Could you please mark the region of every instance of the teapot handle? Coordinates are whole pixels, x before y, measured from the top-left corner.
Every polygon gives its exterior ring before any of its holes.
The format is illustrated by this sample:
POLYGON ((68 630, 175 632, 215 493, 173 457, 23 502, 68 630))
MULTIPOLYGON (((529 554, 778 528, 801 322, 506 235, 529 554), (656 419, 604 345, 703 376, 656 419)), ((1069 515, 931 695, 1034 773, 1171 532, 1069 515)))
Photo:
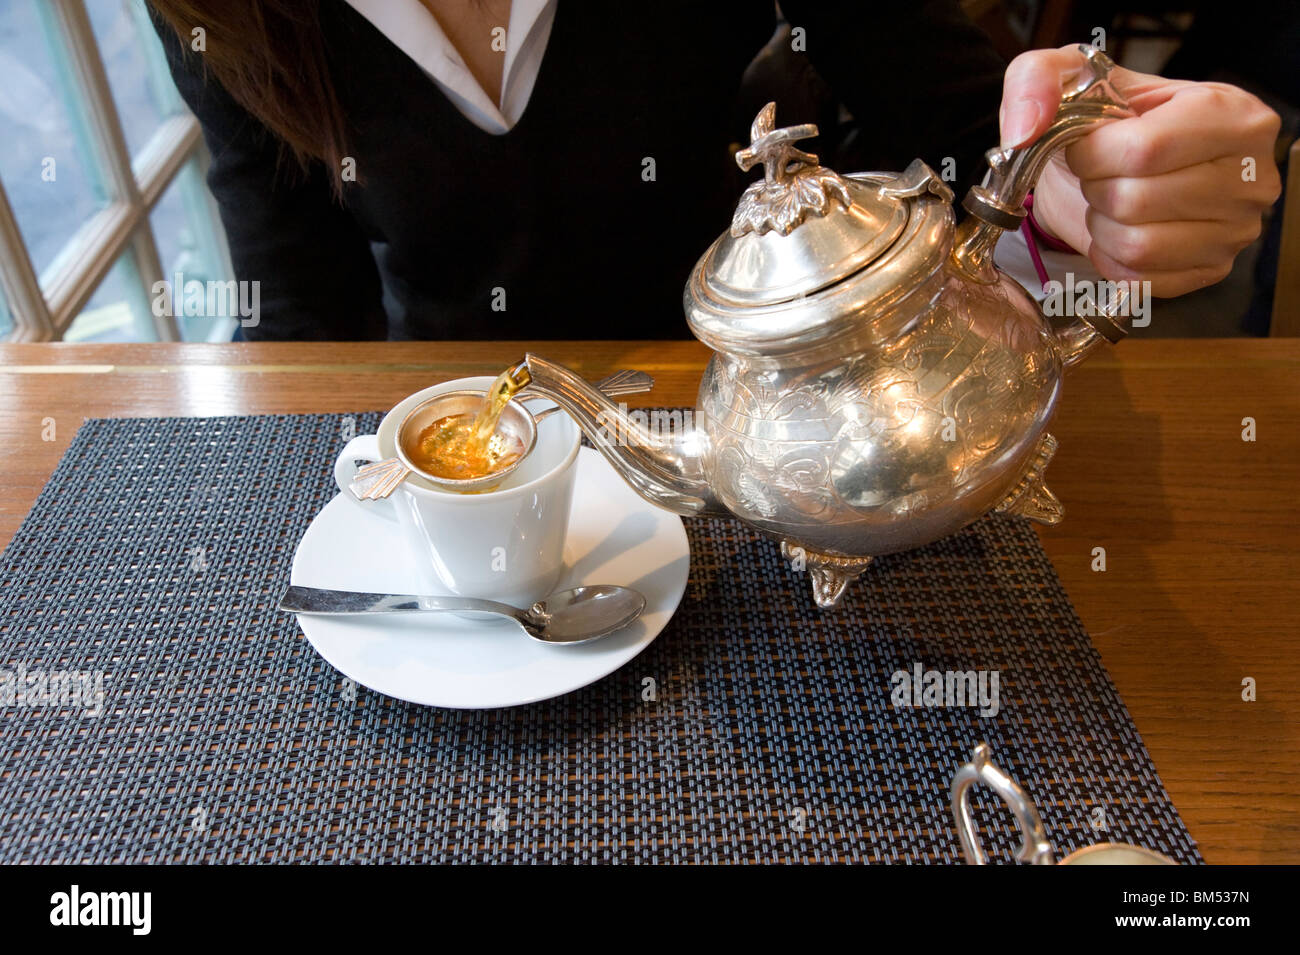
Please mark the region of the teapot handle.
MULTIPOLYGON (((962 203, 970 214, 958 228, 951 257, 960 270, 976 280, 994 281, 993 250, 1002 231, 1018 229, 1027 213, 1022 205, 1051 157, 1063 147, 1087 134, 1098 124, 1135 115, 1124 98, 1115 89, 1109 78, 1116 65, 1106 54, 1090 45, 1081 44, 1078 48, 1086 64, 1078 83, 1064 92, 1057 113, 1047 131, 1035 142, 1016 148, 994 148, 985 155, 990 168, 982 184, 971 188, 962 203)), ((1126 285, 1114 299, 1091 309, 1091 315, 1080 316, 1059 334, 1063 363, 1067 368, 1079 362, 1103 339, 1115 344, 1128 333, 1121 316, 1128 310, 1126 285)))
POLYGON ((958 831, 966 861, 973 865, 986 865, 988 860, 979 842, 978 832, 971 815, 969 790, 974 783, 982 781, 988 785, 1006 802, 1018 821, 1023 837, 1023 843, 1016 856, 1019 861, 1042 865, 1054 865, 1053 852, 1036 808, 1023 789, 1010 777, 991 762, 991 747, 986 743, 980 743, 974 750, 972 761, 960 767, 954 775, 951 785, 951 808, 958 831))

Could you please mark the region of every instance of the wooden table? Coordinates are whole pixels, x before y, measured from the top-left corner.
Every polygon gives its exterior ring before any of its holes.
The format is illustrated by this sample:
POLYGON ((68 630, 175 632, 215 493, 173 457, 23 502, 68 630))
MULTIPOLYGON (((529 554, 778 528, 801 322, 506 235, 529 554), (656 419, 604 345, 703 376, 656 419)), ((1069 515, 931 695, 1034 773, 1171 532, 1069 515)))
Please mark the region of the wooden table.
MULTIPOLYGON (((1054 430, 1062 446, 1047 475, 1069 514, 1062 526, 1040 529, 1042 541, 1135 720, 1165 784, 1208 861, 1217 863, 1300 862, 1300 537, 1300 340, 1138 340, 1101 353, 1072 373, 1054 430), (1243 418, 1255 419, 1256 441, 1242 441, 1243 418), (1242 701, 1244 679, 1256 681, 1256 702, 1242 701), (1092 570, 1097 547, 1105 547, 1106 571, 1092 570)), ((7 544, 85 417, 381 411, 415 390, 445 378, 495 373, 526 350, 518 343, 267 344, 246 345, 0 345, 0 433, 8 450, 0 470, 0 542, 7 544)), ((647 370, 657 379, 656 391, 629 404, 692 404, 707 350, 696 342, 546 342, 535 347, 592 379, 621 366, 647 370)))

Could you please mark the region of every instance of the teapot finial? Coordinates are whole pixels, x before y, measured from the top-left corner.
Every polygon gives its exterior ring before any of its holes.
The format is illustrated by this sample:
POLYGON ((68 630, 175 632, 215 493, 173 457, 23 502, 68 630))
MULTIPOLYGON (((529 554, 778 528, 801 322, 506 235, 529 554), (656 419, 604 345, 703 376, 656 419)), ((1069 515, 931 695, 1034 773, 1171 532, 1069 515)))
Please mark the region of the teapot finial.
POLYGON ((761 161, 765 170, 764 181, 753 183, 743 194, 733 218, 731 233, 736 238, 752 231, 760 235, 772 230, 786 236, 811 214, 826 216, 835 200, 845 208, 852 206, 852 199, 843 180, 834 171, 818 166, 818 156, 795 147, 794 142, 818 135, 816 124, 805 124, 777 129, 775 125, 775 102, 769 102, 760 110, 751 127, 751 145, 736 152, 736 163, 746 172, 761 161))

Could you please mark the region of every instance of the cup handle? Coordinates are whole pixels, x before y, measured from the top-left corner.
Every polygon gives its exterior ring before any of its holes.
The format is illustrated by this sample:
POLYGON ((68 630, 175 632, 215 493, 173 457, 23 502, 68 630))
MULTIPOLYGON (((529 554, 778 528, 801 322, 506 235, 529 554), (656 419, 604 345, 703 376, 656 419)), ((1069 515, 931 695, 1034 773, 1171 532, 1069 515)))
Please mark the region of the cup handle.
POLYGON ((970 812, 969 789, 975 783, 981 781, 987 784, 1006 802, 1018 821, 1023 837, 1023 843, 1016 856, 1019 861, 1043 865, 1054 865, 1053 852, 1036 808, 1023 789, 1010 777, 991 763, 991 747, 986 743, 980 743, 976 748, 971 762, 963 765, 954 775, 951 786, 951 808, 958 831, 966 861, 973 865, 987 865, 987 858, 979 842, 978 832, 970 812))
POLYGON ((349 487, 356 478, 358 467, 358 460, 369 463, 384 460, 379 447, 377 434, 358 435, 351 439, 336 459, 334 466, 334 477, 339 490, 343 497, 368 513, 396 522, 397 516, 394 504, 391 498, 364 501, 358 500, 349 487))

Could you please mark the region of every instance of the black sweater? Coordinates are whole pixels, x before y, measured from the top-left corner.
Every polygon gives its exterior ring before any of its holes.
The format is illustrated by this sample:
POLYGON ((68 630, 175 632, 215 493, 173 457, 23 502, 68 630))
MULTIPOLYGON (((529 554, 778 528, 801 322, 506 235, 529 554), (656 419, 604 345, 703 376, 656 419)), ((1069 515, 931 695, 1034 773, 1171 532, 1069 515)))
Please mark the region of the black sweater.
MULTIPOLYGON (((485 133, 460 114, 424 72, 343 0, 322 0, 321 20, 337 92, 351 127, 349 147, 362 182, 346 184, 342 206, 333 198, 324 168, 294 178, 285 174, 274 137, 203 73, 202 59, 159 26, 179 90, 200 121, 213 158, 208 181, 219 203, 238 279, 260 281, 261 324, 244 330, 249 339, 670 338, 688 334, 681 308, 682 287, 695 260, 726 226, 746 179, 730 157, 737 143, 747 143, 749 119, 736 109, 741 75, 776 26, 772 0, 634 3, 561 0, 531 100, 516 126, 502 137, 485 133)), ((979 179, 982 151, 994 145, 1003 64, 980 31, 948 0, 847 4, 782 0, 784 15, 805 33, 807 59, 857 119, 860 153, 874 169, 901 169, 917 155, 936 166, 952 155, 961 181, 979 179)), ((778 126, 810 120, 777 110, 778 126)))

